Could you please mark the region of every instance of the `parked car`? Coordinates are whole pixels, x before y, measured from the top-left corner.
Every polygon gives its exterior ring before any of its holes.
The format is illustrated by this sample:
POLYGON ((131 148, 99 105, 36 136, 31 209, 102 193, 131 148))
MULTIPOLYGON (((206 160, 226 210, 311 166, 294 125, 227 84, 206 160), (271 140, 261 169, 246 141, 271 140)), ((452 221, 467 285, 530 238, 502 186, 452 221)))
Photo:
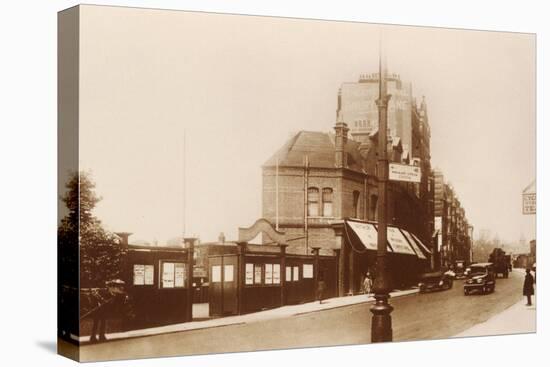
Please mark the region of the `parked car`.
POLYGON ((420 277, 418 285, 419 287, 419 291, 422 293, 434 290, 446 290, 452 288, 453 282, 453 278, 447 274, 438 270, 437 272, 433 272, 422 274, 420 277))
POLYGON ((457 260, 455 263, 454 269, 455 275, 455 279, 462 279, 467 277, 466 271, 467 267, 466 266, 466 262, 463 260, 457 260))
POLYGON ((494 292, 496 283, 496 277, 493 263, 477 263, 469 266, 468 278, 464 283, 464 294, 467 295, 471 294, 473 292, 479 292, 482 294, 490 293, 494 292))

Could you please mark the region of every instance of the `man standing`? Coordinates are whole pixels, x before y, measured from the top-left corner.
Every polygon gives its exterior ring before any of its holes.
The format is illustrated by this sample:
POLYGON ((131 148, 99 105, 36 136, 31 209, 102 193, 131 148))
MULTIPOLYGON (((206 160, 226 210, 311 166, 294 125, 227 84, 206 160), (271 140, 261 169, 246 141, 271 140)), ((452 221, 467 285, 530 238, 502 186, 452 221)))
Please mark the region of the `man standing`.
POLYGON ((534 294, 534 279, 530 272, 530 268, 526 268, 526 273, 524 281, 523 290, 523 295, 527 297, 527 306, 531 306, 532 305, 531 298, 534 294))
POLYGON ((91 313, 93 320, 92 330, 90 340, 93 343, 98 341, 102 342, 107 340, 105 335, 106 323, 106 319, 117 317, 121 306, 125 301, 127 297, 124 288, 125 282, 119 279, 117 279, 106 282, 106 289, 102 289, 94 295, 98 300, 98 305, 91 313))

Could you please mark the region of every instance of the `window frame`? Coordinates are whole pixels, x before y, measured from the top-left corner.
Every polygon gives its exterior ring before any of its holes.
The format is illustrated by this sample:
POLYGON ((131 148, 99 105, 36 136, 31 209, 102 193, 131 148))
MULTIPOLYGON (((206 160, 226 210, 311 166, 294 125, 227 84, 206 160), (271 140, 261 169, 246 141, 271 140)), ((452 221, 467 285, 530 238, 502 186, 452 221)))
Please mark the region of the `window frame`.
POLYGON ((308 217, 317 217, 321 216, 319 202, 320 204, 320 193, 319 188, 315 187, 308 187, 307 192, 307 211, 308 217), (312 205, 316 205, 316 214, 312 214, 312 205), (312 200, 312 195, 314 194, 316 198, 316 201, 312 200))

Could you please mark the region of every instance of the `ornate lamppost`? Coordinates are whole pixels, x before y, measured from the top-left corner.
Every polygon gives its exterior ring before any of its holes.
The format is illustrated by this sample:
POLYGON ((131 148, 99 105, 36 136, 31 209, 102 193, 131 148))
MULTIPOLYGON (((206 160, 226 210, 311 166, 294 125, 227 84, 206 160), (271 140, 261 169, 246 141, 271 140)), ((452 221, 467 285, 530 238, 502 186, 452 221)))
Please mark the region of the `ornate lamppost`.
POLYGON ((393 308, 388 301, 391 288, 388 270, 387 257, 387 205, 388 165, 387 142, 387 115, 388 103, 391 96, 387 94, 385 55, 383 55, 382 44, 380 44, 379 65, 379 97, 376 102, 378 109, 379 124, 378 131, 378 147, 379 151, 378 156, 377 169, 379 193, 378 206, 378 222, 377 255, 376 276, 373 287, 375 302, 371 309, 372 314, 371 337, 371 342, 383 342, 392 341, 393 337, 391 315, 393 308))

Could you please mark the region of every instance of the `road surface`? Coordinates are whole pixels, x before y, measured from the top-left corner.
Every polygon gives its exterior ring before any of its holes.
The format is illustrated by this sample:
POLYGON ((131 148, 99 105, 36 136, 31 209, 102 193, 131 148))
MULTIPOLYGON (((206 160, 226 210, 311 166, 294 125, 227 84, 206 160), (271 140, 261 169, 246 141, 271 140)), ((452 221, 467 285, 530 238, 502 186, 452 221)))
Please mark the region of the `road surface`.
MULTIPOLYGON (((136 338, 82 346, 81 351, 81 361, 138 358, 156 356, 167 356, 245 351, 370 343, 370 325, 371 321, 370 302, 298 315, 282 319, 267 320, 255 322, 136 338)), ((415 294, 391 300, 394 310, 392 314, 394 341, 439 339, 453 336, 500 313, 522 299, 523 273, 512 272, 509 279, 498 279, 495 292, 487 295, 463 295, 462 281, 455 281, 452 290, 422 294, 415 294)))

